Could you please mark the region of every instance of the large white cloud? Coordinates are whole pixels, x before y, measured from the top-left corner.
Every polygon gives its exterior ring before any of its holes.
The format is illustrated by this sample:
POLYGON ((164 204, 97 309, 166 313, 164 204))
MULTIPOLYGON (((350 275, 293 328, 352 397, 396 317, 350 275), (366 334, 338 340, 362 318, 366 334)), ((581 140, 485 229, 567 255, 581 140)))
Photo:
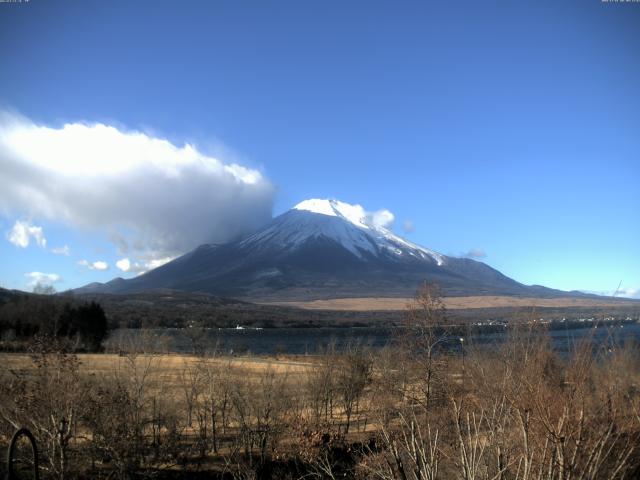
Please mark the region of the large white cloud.
POLYGON ((203 154, 191 145, 177 146, 166 140, 135 131, 124 131, 109 125, 74 123, 55 128, 40 125, 14 114, 0 113, 0 212, 58 221, 76 227, 103 230, 122 252, 142 253, 157 258, 177 255, 206 242, 224 242, 253 229, 270 219, 275 191, 273 185, 258 171, 233 163, 227 163, 203 154))

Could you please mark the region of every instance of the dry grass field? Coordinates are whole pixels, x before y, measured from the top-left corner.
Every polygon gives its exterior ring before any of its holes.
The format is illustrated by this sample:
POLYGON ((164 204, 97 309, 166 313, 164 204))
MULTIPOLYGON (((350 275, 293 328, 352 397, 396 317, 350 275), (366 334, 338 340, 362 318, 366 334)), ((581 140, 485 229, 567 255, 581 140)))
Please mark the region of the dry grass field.
MULTIPOLYGON (((80 354, 75 355, 79 363, 78 370, 81 375, 107 379, 121 375, 128 375, 134 367, 137 371, 148 370, 149 374, 148 383, 155 389, 161 389, 164 395, 180 395, 184 387, 184 372, 204 367, 225 371, 235 378, 255 381, 269 372, 286 379, 289 385, 301 385, 306 381, 306 377, 315 365, 312 358, 302 361, 295 357, 287 358, 263 357, 220 357, 204 358, 191 355, 173 354, 152 354, 122 355, 109 353, 101 354, 80 354)), ((0 363, 6 371, 20 372, 29 375, 38 369, 31 355, 24 353, 0 353, 0 363)))
MULTIPOLYGON (((443 297, 445 307, 449 310, 512 307, 554 307, 558 308, 577 307, 607 307, 632 306, 640 306, 638 301, 627 300, 615 298, 606 299, 578 298, 567 297, 563 298, 542 298, 498 296, 470 296, 466 297, 443 297)), ((406 309, 412 298, 393 298, 380 297, 376 298, 347 298, 305 301, 284 302, 270 303, 271 305, 290 306, 314 310, 378 311, 383 310, 401 311, 406 309)))
MULTIPOLYGON (((273 370, 279 373, 301 373, 313 368, 313 361, 302 362, 295 357, 288 358, 246 357, 216 357, 205 360, 212 364, 230 366, 248 372, 260 373, 266 370, 273 370)), ((182 370, 186 366, 190 366, 203 361, 203 358, 191 355, 175 354, 155 354, 151 355, 139 355, 135 357, 136 362, 141 363, 151 359, 156 365, 155 370, 170 376, 172 372, 182 370)), ((128 357, 116 354, 88 354, 80 353, 76 355, 80 363, 83 373, 96 374, 112 372, 118 368, 123 362, 128 361, 128 357)), ((0 356, 0 364, 7 370, 28 370, 35 367, 32 360, 32 356, 26 353, 12 353, 2 352, 0 356)))
POLYGON ((432 479, 567 479, 563 472, 575 472, 576 478, 609 479, 637 478, 640 467, 640 353, 633 347, 604 349, 595 356, 590 344, 578 347, 570 359, 555 354, 543 332, 518 334, 496 351, 468 349, 464 355, 433 355, 443 338, 426 329, 423 336, 407 340, 406 347, 375 350, 363 348, 309 357, 202 357, 172 354, 68 354, 49 350, 32 355, 0 353, 0 443, 4 443, 19 424, 29 426, 41 445, 42 465, 41 478, 198 478, 198 471, 219 479, 432 479), (541 478, 539 471, 551 472, 541 478))

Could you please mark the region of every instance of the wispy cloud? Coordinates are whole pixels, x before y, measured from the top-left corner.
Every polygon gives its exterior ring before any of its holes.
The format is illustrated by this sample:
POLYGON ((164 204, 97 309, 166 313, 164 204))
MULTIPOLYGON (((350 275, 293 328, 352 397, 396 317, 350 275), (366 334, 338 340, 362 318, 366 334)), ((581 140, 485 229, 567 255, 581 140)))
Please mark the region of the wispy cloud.
MULTIPOLYGON (((221 243, 256 228, 271 218, 275 188, 259 171, 205 155, 192 145, 175 145, 166 140, 137 131, 126 131, 106 124, 70 123, 60 128, 38 125, 25 118, 0 111, 0 210, 16 212, 31 218, 44 218, 80 228, 101 230, 116 244, 121 252, 135 251, 158 259, 182 253, 201 244, 210 242, 221 243)), ((25 245, 25 235, 15 237, 16 245, 25 245)))
POLYGON ((414 223, 410 220, 407 220, 403 222, 403 231, 406 233, 411 233, 415 231, 415 227, 414 223))
POLYGON ((70 256, 70 247, 67 245, 65 245, 61 247, 55 247, 51 249, 51 252, 58 255, 70 256))
POLYGON ((39 246, 42 248, 46 248, 46 239, 42 227, 34 225, 26 221, 16 221, 13 227, 7 234, 7 239, 14 245, 20 248, 27 248, 32 240, 39 246))
POLYGON ((621 298, 640 299, 640 287, 621 287, 616 290, 589 290, 585 289, 580 291, 584 293, 591 294, 606 296, 612 296, 621 298))
POLYGON ((105 271, 109 269, 109 264, 103 261, 98 261, 90 262, 84 259, 77 262, 79 266, 85 267, 91 270, 105 271))
POLYGON ((640 299, 640 288, 626 287, 620 287, 622 288, 618 289, 615 295, 621 297, 637 299, 640 299))
POLYGON ((487 254, 486 253, 483 249, 479 248, 472 248, 467 252, 460 256, 464 257, 474 259, 486 258, 487 254))

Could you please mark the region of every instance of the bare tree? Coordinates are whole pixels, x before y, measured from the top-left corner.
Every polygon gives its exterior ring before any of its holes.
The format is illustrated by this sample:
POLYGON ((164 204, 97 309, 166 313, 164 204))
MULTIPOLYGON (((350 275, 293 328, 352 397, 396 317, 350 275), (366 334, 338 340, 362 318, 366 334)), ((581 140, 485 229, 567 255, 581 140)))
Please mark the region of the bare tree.
POLYGON ((437 347, 450 340, 450 335, 447 328, 446 311, 440 289, 437 284, 424 282, 407 306, 404 327, 400 336, 400 342, 409 356, 415 360, 417 365, 414 371, 418 373, 419 377, 417 382, 420 387, 423 407, 428 410, 432 400, 434 380, 437 372, 434 355, 437 347))
POLYGON ((200 382, 197 406, 198 423, 201 441, 207 445, 209 438, 212 450, 217 454, 221 435, 225 434, 228 427, 229 409, 231 405, 230 392, 230 377, 232 373, 232 366, 230 361, 223 362, 214 357, 209 357, 198 362, 199 376, 200 382))
POLYGON ((334 397, 336 392, 336 380, 335 376, 337 367, 335 349, 332 344, 323 354, 319 356, 318 361, 306 376, 305 382, 305 386, 313 418, 314 426, 318 430, 322 424, 327 424, 331 421, 333 414, 334 397))
POLYGON ((372 361, 367 351, 359 345, 349 346, 345 352, 338 359, 339 364, 337 372, 337 388, 341 405, 346 418, 345 429, 345 433, 349 432, 353 412, 365 390, 371 381, 372 369, 372 361))
POLYGON ((198 402, 198 398, 203 388, 202 370, 200 366, 189 359, 185 359, 180 374, 180 385, 183 395, 187 416, 187 426, 192 428, 193 422, 193 413, 198 402))

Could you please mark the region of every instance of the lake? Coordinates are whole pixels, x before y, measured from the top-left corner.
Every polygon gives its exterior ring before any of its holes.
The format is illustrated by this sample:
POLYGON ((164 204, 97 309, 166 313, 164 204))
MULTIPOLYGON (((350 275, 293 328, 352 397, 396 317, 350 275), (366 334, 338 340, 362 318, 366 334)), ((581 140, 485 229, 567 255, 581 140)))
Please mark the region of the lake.
MULTIPOLYGON (((351 344, 361 344, 376 348, 381 348, 393 341, 394 333, 390 327, 352 327, 350 328, 282 328, 260 329, 246 328, 208 329, 193 331, 186 329, 163 329, 141 330, 119 329, 112 332, 107 349, 114 350, 126 349, 130 345, 145 345, 152 350, 182 353, 192 353, 196 349, 212 351, 217 345, 217 351, 228 354, 240 354, 271 355, 279 353, 296 354, 312 354, 320 351, 330 344, 334 344, 338 350, 342 349, 351 344)), ((595 345, 622 344, 630 340, 640 342, 640 324, 632 322, 621 324, 613 324, 607 326, 588 324, 563 328, 561 324, 548 331, 554 348, 561 352, 569 352, 582 339, 592 336, 595 345)), ((471 347, 490 348, 503 342, 508 335, 504 328, 498 327, 498 331, 486 331, 463 335, 453 335, 443 342, 447 349, 456 351, 471 347), (464 337, 464 343, 459 340, 464 337)))

